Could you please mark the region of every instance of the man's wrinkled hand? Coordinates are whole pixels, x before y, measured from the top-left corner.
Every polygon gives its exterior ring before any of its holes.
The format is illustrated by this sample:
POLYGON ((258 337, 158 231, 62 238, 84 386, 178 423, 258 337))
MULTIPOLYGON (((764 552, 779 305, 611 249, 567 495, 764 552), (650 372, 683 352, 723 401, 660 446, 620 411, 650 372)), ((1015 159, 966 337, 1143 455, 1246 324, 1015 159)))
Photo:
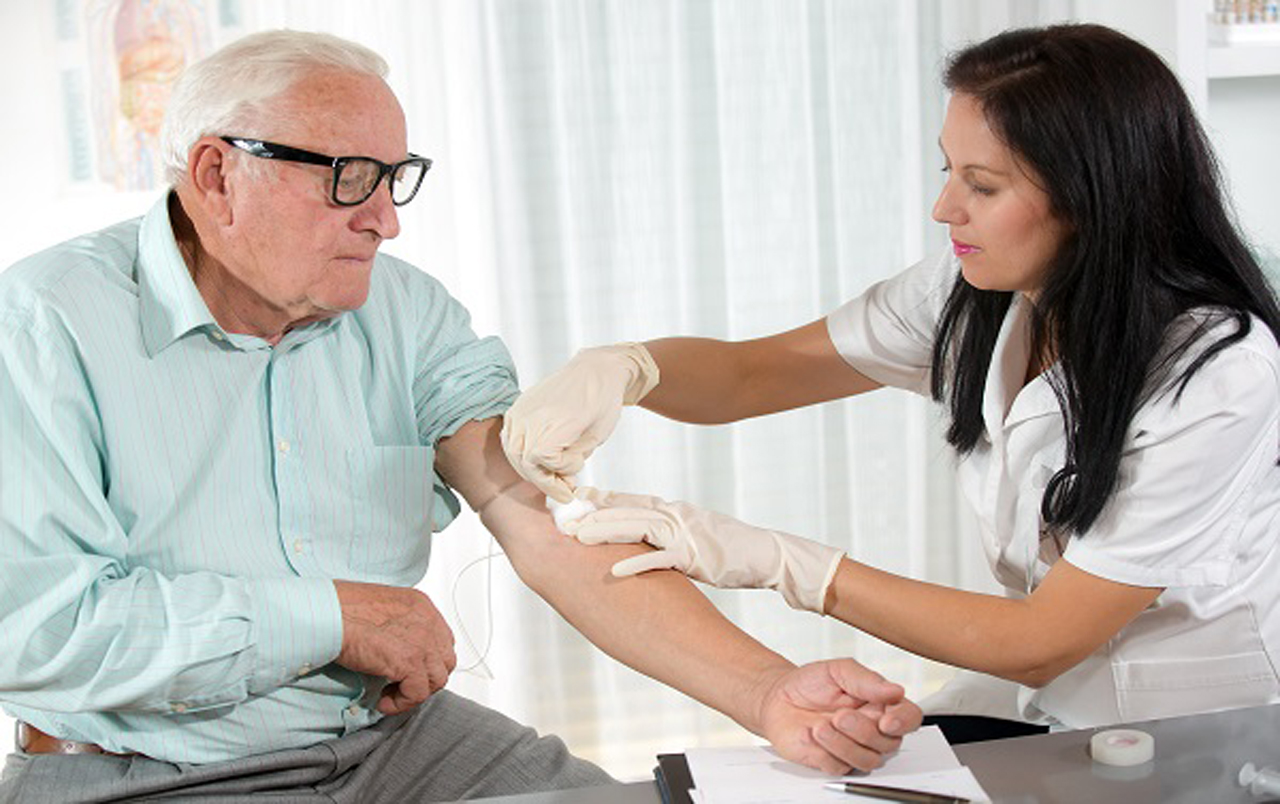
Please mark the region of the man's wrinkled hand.
POLYGON ((919 727, 923 715, 918 706, 904 698, 904 689, 851 659, 837 659, 812 663, 790 670, 774 680, 763 696, 761 718, 763 733, 782 757, 834 775, 843 774, 852 769, 867 771, 880 767, 887 757, 898 750, 903 735, 919 727))
POLYGON ((343 647, 335 662, 351 670, 385 678, 388 682, 377 704, 378 711, 388 715, 397 714, 413 708, 444 687, 457 662, 451 630, 430 599, 417 589, 335 580, 343 623, 343 647))

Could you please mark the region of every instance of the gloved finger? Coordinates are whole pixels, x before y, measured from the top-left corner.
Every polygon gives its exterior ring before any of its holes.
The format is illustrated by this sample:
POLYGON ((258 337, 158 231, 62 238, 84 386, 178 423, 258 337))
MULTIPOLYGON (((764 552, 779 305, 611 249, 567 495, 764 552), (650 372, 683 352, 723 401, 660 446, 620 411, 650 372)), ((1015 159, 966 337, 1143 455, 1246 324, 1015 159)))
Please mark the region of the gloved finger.
POLYGON ((614 518, 603 520, 595 519, 596 512, 579 519, 565 524, 565 532, 577 539, 581 544, 594 545, 609 543, 637 543, 651 539, 648 524, 644 520, 632 518, 614 518))
POLYGON ((513 415, 513 411, 509 409, 503 417, 503 421, 500 431, 500 440, 505 450, 510 454, 514 452, 518 453, 523 451, 523 428, 520 423, 513 415))
POLYGON ((555 448, 541 447, 526 451, 524 459, 527 463, 534 464, 554 473, 562 475, 575 475, 583 469, 586 460, 591 454, 592 450, 584 450, 574 445, 563 448, 555 448))
POLYGON ((565 477, 535 465, 519 464, 513 462, 512 465, 520 475, 533 484, 547 496, 561 503, 567 503, 573 500, 575 488, 572 477, 565 477))
MULTIPOLYGON (((670 523, 662 513, 645 509, 627 508, 606 508, 588 512, 576 519, 566 523, 565 532, 584 541, 581 534, 586 533, 587 537, 638 534, 645 540, 660 547, 666 547, 672 541, 670 523)), ((632 539, 627 541, 638 541, 641 539, 632 539)))
POLYGON ((652 509, 662 502, 661 498, 652 496, 611 491, 588 487, 584 487, 578 491, 580 497, 589 501, 601 509, 624 507, 629 508, 652 509))
POLYGON ((614 564, 611 571, 614 576, 619 578, 633 576, 648 571, 662 569, 671 569, 682 570, 678 565, 678 560, 673 552, 665 550, 660 550, 652 552, 645 553, 622 560, 614 564))
POLYGON ((575 486, 574 482, 575 478, 571 476, 562 476, 558 474, 549 474, 544 485, 538 486, 547 496, 562 504, 566 504, 572 502, 574 498, 575 486))

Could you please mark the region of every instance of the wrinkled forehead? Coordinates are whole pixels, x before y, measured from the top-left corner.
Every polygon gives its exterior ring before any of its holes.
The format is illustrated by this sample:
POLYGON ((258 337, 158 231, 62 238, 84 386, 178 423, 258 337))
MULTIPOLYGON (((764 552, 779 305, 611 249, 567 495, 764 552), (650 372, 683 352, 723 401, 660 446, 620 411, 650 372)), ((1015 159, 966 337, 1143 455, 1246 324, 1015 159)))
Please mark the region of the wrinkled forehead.
POLYGON ((407 148, 405 116, 399 102, 386 82, 377 76, 334 69, 314 71, 300 80, 272 103, 278 114, 272 122, 273 136, 288 144, 335 155, 367 155, 386 161, 395 161, 404 158, 407 148))

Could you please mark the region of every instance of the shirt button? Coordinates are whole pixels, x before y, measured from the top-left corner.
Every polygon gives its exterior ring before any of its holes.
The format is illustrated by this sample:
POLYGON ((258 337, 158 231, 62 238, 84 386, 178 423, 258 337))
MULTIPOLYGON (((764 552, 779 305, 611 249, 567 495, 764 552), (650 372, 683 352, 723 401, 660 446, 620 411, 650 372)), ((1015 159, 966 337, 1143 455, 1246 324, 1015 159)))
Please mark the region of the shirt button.
POLYGON ((298 670, 297 674, 299 677, 304 676, 311 672, 313 668, 310 664, 303 664, 298 670))
POLYGON ((360 714, 360 708, 358 704, 352 703, 346 709, 346 713, 351 716, 354 717, 360 714))
POLYGON ((290 450, 290 443, 284 439, 280 439, 277 443, 277 447, 278 451, 282 454, 287 454, 290 450))
POLYGON ((221 341, 225 340, 225 336, 220 332, 214 330, 211 334, 211 336, 214 340, 221 341))
POLYGON ((185 703, 179 702, 171 704, 171 712, 178 714, 182 714, 186 712, 188 707, 185 703))
POLYGON ((305 543, 303 539, 295 539, 292 546, 295 553, 300 554, 305 553, 305 543))

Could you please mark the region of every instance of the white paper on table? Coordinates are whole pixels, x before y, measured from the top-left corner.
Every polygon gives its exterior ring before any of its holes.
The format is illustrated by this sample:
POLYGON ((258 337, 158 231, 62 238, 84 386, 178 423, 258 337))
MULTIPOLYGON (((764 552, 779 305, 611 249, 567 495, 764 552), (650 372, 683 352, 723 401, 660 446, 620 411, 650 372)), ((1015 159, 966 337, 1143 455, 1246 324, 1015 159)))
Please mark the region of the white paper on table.
POLYGON ((855 802, 863 798, 823 788, 825 782, 848 780, 883 784, 965 797, 981 802, 987 798, 970 771, 961 765, 939 729, 935 726, 923 728, 906 736, 898 752, 877 770, 856 776, 836 777, 782 759, 768 747, 688 749, 686 756, 694 782, 703 804, 789 804, 855 802))

